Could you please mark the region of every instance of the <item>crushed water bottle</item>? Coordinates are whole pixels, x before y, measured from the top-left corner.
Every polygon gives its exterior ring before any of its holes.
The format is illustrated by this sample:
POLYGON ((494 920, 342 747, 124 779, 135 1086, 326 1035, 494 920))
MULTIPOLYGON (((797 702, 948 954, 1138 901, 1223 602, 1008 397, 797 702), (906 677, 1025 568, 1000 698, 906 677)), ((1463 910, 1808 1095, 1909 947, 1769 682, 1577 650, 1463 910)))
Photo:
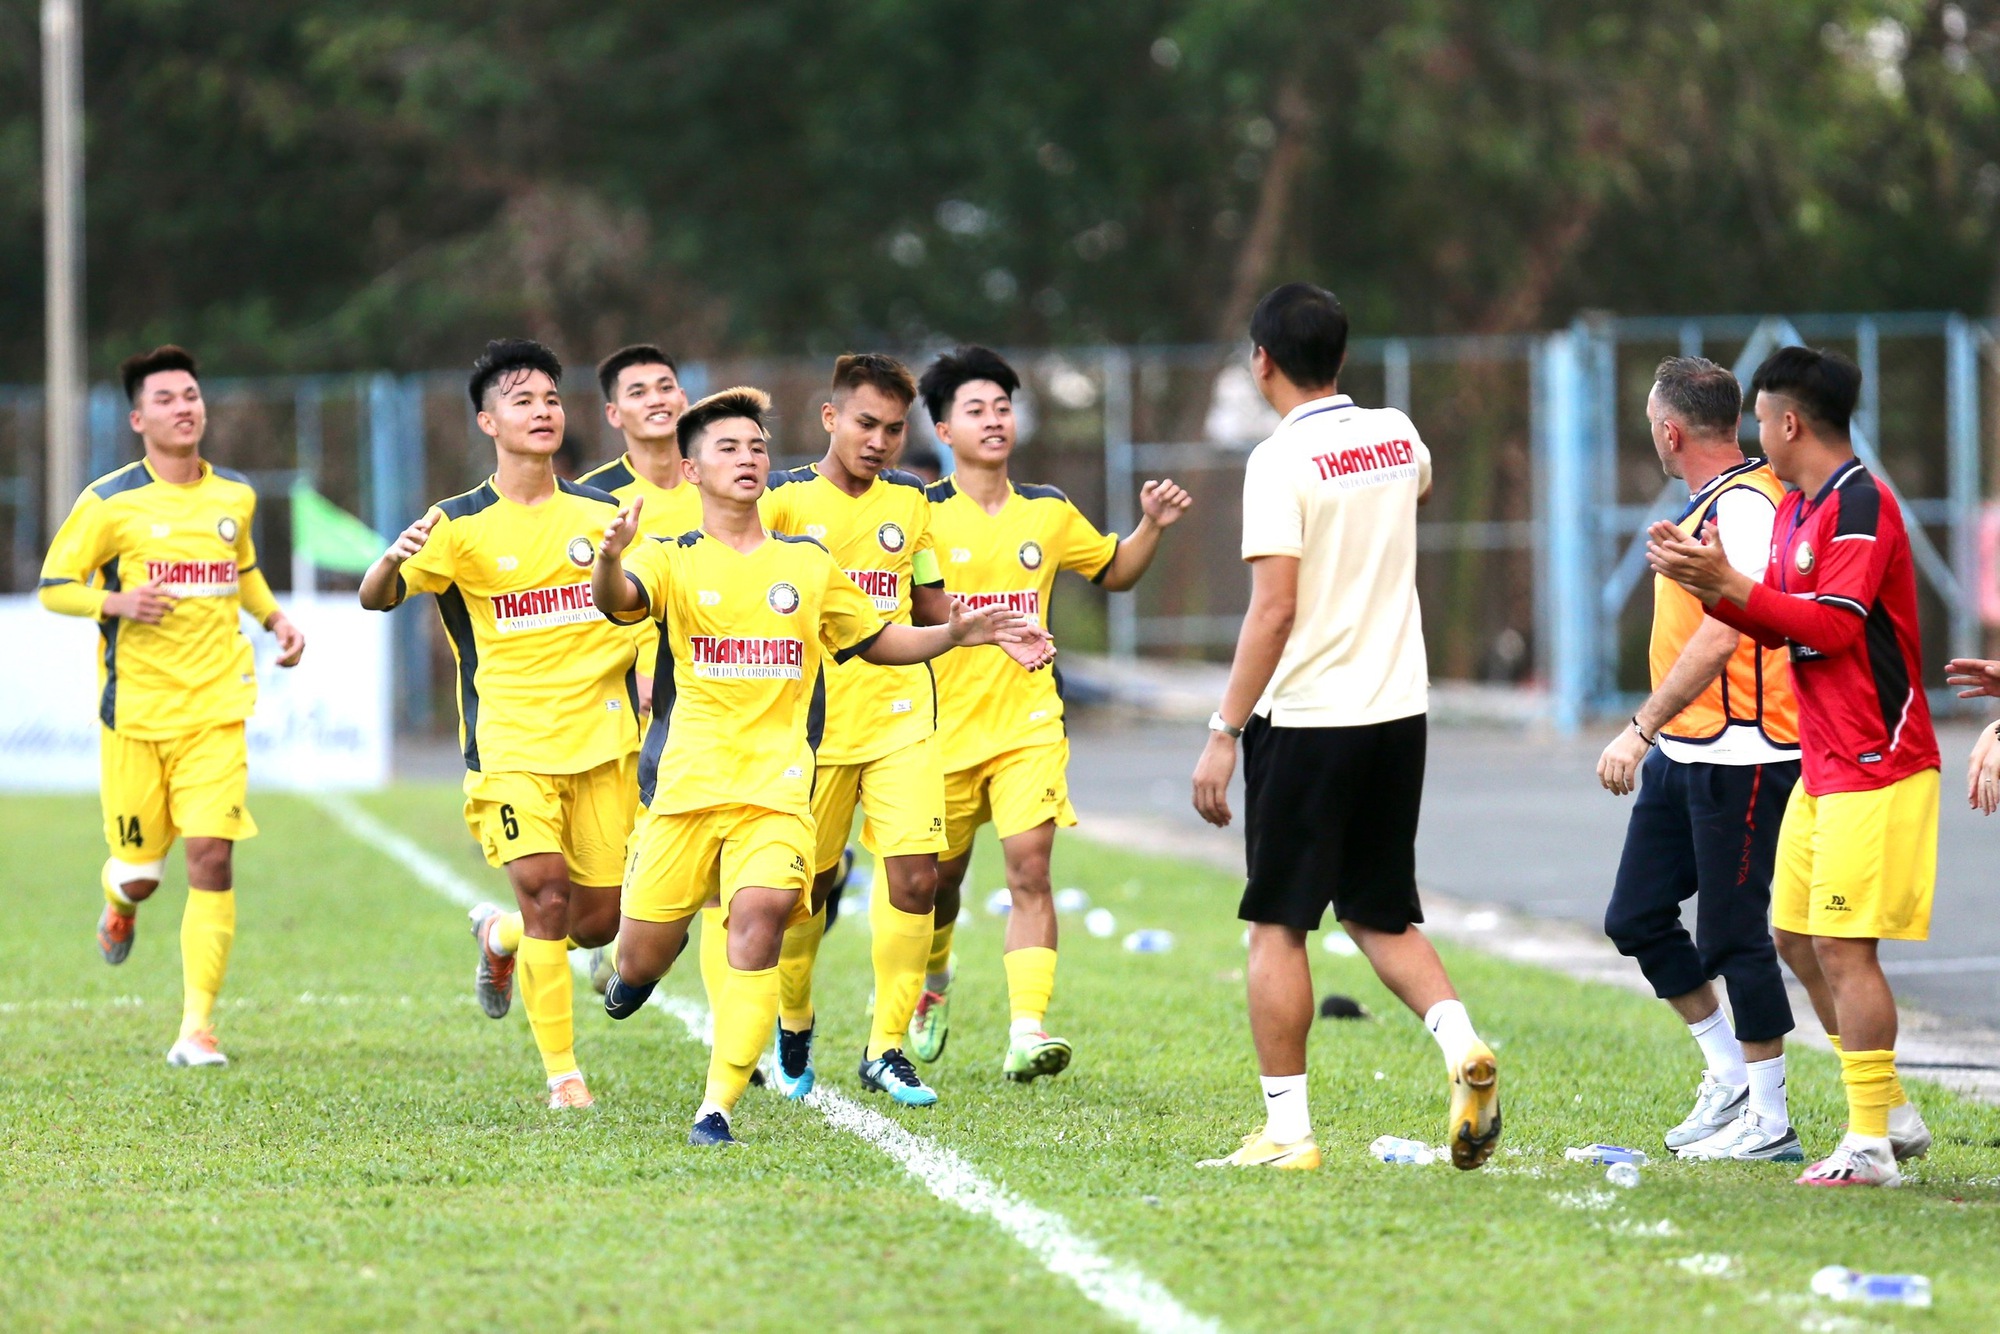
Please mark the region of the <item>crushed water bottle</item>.
POLYGON ((1381 1162, 1394 1164, 1430 1165, 1436 1161, 1436 1152, 1425 1142, 1384 1135, 1373 1141, 1369 1147, 1370 1154, 1381 1162))
POLYGON ((1835 1300, 1899 1305, 1928 1308, 1932 1305, 1931 1283, 1928 1277, 1921 1275, 1871 1275, 1836 1265, 1823 1268, 1815 1273, 1811 1281, 1811 1290, 1817 1295, 1835 1300))
POLYGON ((1129 952, 1143 954, 1161 954, 1171 951, 1175 942, 1173 934, 1169 931, 1161 929, 1141 929, 1128 934, 1123 941, 1123 948, 1129 952))
POLYGON ((1090 897, 1082 888, 1069 887, 1057 890, 1054 896, 1054 905, 1058 913, 1067 914, 1076 914, 1085 912, 1090 906, 1090 897))
POLYGON ((1599 1143, 1583 1147, 1570 1147, 1565 1150, 1565 1158, 1571 1162, 1587 1163, 1607 1166, 1620 1163, 1643 1166, 1649 1161, 1645 1151, 1619 1146, 1599 1143))
POLYGON ((1610 1165, 1606 1171, 1606 1179, 1610 1184, 1627 1189, 1637 1187, 1640 1183, 1640 1171, 1632 1162, 1618 1162, 1610 1165))
POLYGON ((1115 934, 1117 925, 1115 916, 1107 908, 1092 908, 1085 916, 1084 922, 1087 933, 1096 938, 1108 938, 1115 934))

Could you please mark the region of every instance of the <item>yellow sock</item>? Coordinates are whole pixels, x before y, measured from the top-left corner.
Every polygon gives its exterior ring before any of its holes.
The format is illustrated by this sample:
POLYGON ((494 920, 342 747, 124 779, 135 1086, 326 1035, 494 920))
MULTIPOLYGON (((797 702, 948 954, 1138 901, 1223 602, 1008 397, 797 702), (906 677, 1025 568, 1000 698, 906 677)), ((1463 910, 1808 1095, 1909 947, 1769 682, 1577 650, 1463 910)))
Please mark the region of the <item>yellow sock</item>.
POLYGON ((579 1068, 574 1054, 573 979, 564 941, 524 937, 519 943, 517 953, 520 990, 530 1027, 550 1079, 576 1072, 579 1068))
POLYGON ((924 983, 924 973, 933 938, 932 916, 930 912, 910 913, 894 908, 885 894, 871 904, 872 957, 875 982, 875 1006, 866 1054, 871 1060, 891 1048, 901 1048, 924 983))
POLYGON ((1003 960, 1007 976, 1011 1017, 1013 1022, 1033 1021, 1039 1028, 1048 1009, 1055 979, 1057 951, 1044 947, 1029 947, 1004 953, 1003 960))
POLYGON ((1834 1051, 1838 1054, 1842 1053, 1844 1049, 1839 1035, 1833 1034, 1827 1034, 1828 1040, 1834 1051))
POLYGON ((1889 1098, 1887 1105, 1888 1109, 1892 1111, 1909 1103, 1910 1099, 1900 1081, 1899 1075, 1892 1067, 1889 1083, 1890 1087, 1889 1098))
POLYGON ((235 931, 236 910, 233 890, 218 891, 189 889, 180 931, 184 981, 184 1010, 180 1033, 183 1038, 210 1026, 214 1005, 224 982, 235 931))
POLYGON ((496 952, 505 955, 517 954, 522 941, 524 928, 523 915, 518 911, 502 913, 495 918, 489 930, 489 941, 496 952))
POLYGON ((826 925, 824 908, 804 920, 788 928, 784 935, 777 969, 779 981, 779 1021, 788 1032, 802 1032, 813 1026, 815 1015, 812 988, 812 974, 826 925))
POLYGON ((1896 1080, 1893 1051, 1889 1050, 1842 1052, 1843 1078, 1849 1102, 1849 1129, 1851 1133, 1879 1139, 1887 1137, 1891 1092, 1896 1080))
POLYGON ((704 907, 700 913, 699 965, 706 999, 712 1014, 720 1014, 723 992, 729 969, 727 961, 727 943, 724 909, 704 907))
POLYGON ((927 975, 941 975, 949 970, 956 922, 952 921, 934 925, 926 968, 927 975))
POLYGON ((747 972, 728 967, 715 1015, 714 1040, 704 1098, 728 1111, 732 1110, 769 1042, 779 1003, 779 968, 775 967, 747 972))
POLYGON ((110 878, 110 868, 113 863, 108 860, 101 872, 101 884, 106 901, 114 913, 127 917, 136 915, 137 904, 126 895, 110 878))

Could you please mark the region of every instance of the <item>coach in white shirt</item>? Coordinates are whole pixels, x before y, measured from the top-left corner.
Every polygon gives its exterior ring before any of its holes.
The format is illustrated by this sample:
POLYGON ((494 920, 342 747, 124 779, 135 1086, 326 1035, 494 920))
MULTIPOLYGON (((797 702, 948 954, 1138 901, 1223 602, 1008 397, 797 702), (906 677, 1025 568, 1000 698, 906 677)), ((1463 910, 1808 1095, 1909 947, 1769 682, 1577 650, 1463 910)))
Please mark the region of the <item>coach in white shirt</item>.
POLYGON ((1240 737, 1245 751, 1247 882, 1238 915, 1250 923, 1248 999, 1267 1122, 1234 1153, 1203 1165, 1314 1168, 1320 1164, 1307 1109, 1306 1045, 1315 1010, 1306 940, 1329 906, 1388 988, 1423 1018, 1444 1052, 1452 1086, 1446 1141, 1457 1167, 1475 1169, 1488 1159, 1500 1136, 1496 1063, 1477 1036, 1435 951, 1423 933, 1413 861, 1426 749, 1427 669, 1416 587, 1416 511, 1430 487, 1430 455, 1408 417, 1398 410, 1361 408, 1337 389, 1349 332, 1346 314, 1332 292, 1293 282, 1266 295, 1251 316, 1252 374, 1282 423, 1250 456, 1244 482, 1243 556, 1252 568, 1252 593, 1225 693, 1194 775, 1194 805, 1209 823, 1229 824, 1228 789, 1240 737))

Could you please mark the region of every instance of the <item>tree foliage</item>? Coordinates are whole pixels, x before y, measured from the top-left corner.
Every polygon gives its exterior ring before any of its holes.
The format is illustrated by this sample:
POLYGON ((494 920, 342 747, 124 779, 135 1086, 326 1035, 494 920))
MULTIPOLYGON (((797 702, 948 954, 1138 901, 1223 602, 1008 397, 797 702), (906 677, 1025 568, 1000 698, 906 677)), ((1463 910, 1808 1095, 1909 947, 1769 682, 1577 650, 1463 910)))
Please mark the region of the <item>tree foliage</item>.
MULTIPOLYGON (((454 364, 490 333, 529 330, 582 357, 642 334, 688 350, 808 350, 964 336, 1007 342, 1198 341, 1232 334, 1260 287, 1296 274, 1334 285, 1372 331, 1542 327, 1589 306, 1633 312, 1986 306, 1995 280, 2000 4, 1774 0, 1416 0, 1354 7, 1292 0, 1140 0, 1096 5, 1037 0, 594 0, 86 0, 89 314, 97 370, 140 341, 174 336, 231 371, 454 364)), ((33 379, 40 365, 39 91, 33 6, 0 10, 0 375, 33 379)))

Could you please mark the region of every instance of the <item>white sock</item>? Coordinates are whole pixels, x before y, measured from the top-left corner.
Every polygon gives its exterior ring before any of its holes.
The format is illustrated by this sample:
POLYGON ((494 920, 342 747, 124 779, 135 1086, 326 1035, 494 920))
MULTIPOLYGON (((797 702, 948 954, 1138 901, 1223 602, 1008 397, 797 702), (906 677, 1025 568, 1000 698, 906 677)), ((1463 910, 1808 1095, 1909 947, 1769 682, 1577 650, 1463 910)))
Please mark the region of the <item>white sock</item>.
POLYGON ((1786 1091, 1785 1057, 1781 1054, 1771 1059, 1750 1063, 1746 1066, 1749 1089, 1749 1106, 1767 1126, 1781 1128, 1789 1125, 1786 1091))
POLYGON ((1044 1030, 1044 1021, 1026 1017, 1012 1019, 1009 1030, 1011 1038, 1040 1036, 1044 1030))
POLYGON ((719 1114, 723 1117, 725 1124, 729 1123, 730 1115, 727 1109, 712 1101, 704 1101, 698 1109, 695 1120, 699 1122, 711 1114, 719 1114))
POLYGON ((1277 1144, 1293 1144, 1311 1134, 1307 1090, 1307 1075, 1300 1074, 1295 1076, 1260 1077, 1266 1113, 1265 1135, 1277 1144))
POLYGON ((1456 1069, 1479 1040, 1465 1007, 1460 1000, 1452 999, 1438 1002, 1424 1015, 1424 1022, 1441 1049, 1448 1064, 1456 1069))
POLYGON ((926 973, 925 986, 927 991, 939 994, 945 993, 950 985, 952 973, 948 970, 940 973, 926 973))
POLYGON ((552 1091, 559 1085, 571 1079, 580 1078, 580 1069, 573 1069, 564 1073, 547 1077, 548 1088, 552 1091))
POLYGON ((1737 1087, 1748 1084, 1750 1079, 1741 1047, 1720 1007, 1707 1018, 1687 1026, 1702 1050, 1707 1069, 1717 1082, 1737 1087))

